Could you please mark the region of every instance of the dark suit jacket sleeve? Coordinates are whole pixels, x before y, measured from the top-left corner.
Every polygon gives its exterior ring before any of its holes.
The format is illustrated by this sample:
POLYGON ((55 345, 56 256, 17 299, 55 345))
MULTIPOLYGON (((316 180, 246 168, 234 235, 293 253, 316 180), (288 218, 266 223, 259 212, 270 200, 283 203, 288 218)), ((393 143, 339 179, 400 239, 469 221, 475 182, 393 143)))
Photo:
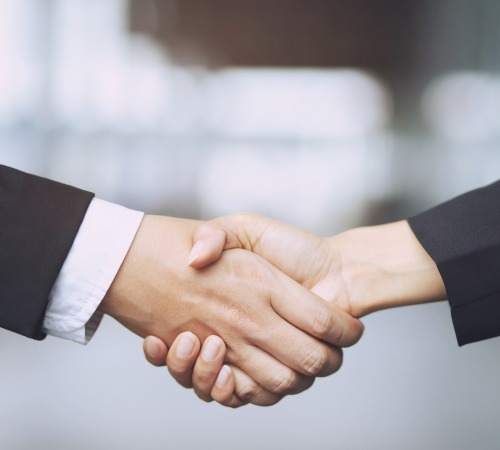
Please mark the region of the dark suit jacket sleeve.
POLYGON ((451 308, 452 317, 459 345, 494 337, 500 335, 500 181, 483 188, 472 191, 409 219, 409 223, 417 238, 436 263, 444 282, 451 308))
POLYGON ((28 174, 0 165, 0 326, 7 329, 34 339, 42 339, 44 335, 41 329, 48 302, 48 296, 75 238, 92 198, 93 194, 66 185, 28 174))

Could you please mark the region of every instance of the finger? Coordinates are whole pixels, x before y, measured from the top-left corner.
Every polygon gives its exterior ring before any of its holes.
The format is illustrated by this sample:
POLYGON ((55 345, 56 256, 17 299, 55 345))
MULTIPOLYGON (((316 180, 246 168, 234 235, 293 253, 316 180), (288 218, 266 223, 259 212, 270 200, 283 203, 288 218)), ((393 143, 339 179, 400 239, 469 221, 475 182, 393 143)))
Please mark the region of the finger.
MULTIPOLYGON (((199 233, 199 238, 205 240, 209 238, 216 240, 215 233, 225 234, 225 241, 222 250, 239 249, 245 249, 257 254, 267 260, 286 274, 297 281, 302 281, 304 277, 304 264, 306 262, 307 274, 312 271, 308 263, 313 262, 311 255, 316 255, 318 247, 322 246, 324 239, 299 228, 253 213, 238 213, 217 218, 205 223, 198 227, 199 233)), ((217 242, 217 252, 221 245, 219 236, 217 242)), ((321 265, 318 269, 314 263, 315 270, 320 270, 324 263, 321 259, 321 265)), ((215 242, 207 247, 215 246, 215 242)), ((210 252, 206 248, 204 252, 210 252)))
MULTIPOLYGON (((290 371, 294 372, 305 378, 320 376, 321 377, 328 376, 338 371, 342 364, 343 353, 340 348, 326 344, 279 318, 273 326, 256 337, 256 344, 290 371)), ((281 373, 283 385, 292 384, 293 380, 291 373, 285 372, 281 373)), ((261 381, 259 377, 259 382, 269 389, 269 380, 261 381)), ((254 377, 254 371, 245 370, 254 377)), ((252 360, 248 361, 241 364, 249 364, 252 360)), ((288 394, 294 393, 286 390, 288 394)), ((273 388, 271 392, 276 392, 273 388)))
POLYGON ((193 333, 189 332, 180 333, 174 341, 168 353, 166 362, 169 372, 178 383, 187 388, 193 387, 192 382, 192 374, 200 349, 200 341, 193 333))
MULTIPOLYGON (((334 342, 343 342, 341 329, 339 334, 334 334, 330 329, 324 330, 319 328, 318 322, 326 317, 333 322, 329 317, 333 315, 334 307, 318 297, 271 266, 266 261, 262 260, 262 265, 268 265, 271 269, 255 277, 262 286, 274 313, 266 317, 266 321, 260 324, 260 328, 252 333, 252 345, 245 361, 228 360, 241 368, 267 389, 276 392, 269 388, 269 378, 262 381, 256 377, 278 373, 276 371, 259 374, 254 366, 248 370, 244 365, 252 364, 256 349, 264 350, 268 355, 275 358, 290 369, 306 376, 324 376, 332 374, 340 368, 342 361, 342 351, 335 346, 326 344, 323 340, 329 340, 334 342)), ((238 354, 228 353, 228 356, 237 358, 238 354)))
POLYGON ((205 223, 200 225, 195 229, 194 240, 194 244, 188 257, 188 265, 194 268, 202 268, 209 264, 218 260, 223 252, 226 239, 226 234, 224 230, 214 224, 205 223))
POLYGON ((241 400, 235 394, 235 378, 233 372, 236 369, 227 365, 223 365, 218 375, 211 391, 211 396, 213 400, 225 406, 235 408, 242 406, 248 403, 241 400))
POLYGON ((269 224, 275 222, 271 220, 255 214, 245 213, 240 213, 213 219, 212 221, 203 223, 197 226, 194 235, 194 244, 192 249, 188 258, 188 265, 194 268, 202 268, 209 264, 218 260, 224 250, 241 248, 255 252, 254 243, 259 242, 269 224))
MULTIPOLYGON (((254 402, 263 394, 263 389, 279 396, 299 393, 305 390, 311 386, 313 381, 310 377, 302 374, 278 360, 275 355, 271 356, 270 354, 258 347, 253 346, 245 346, 234 352, 229 348, 227 352, 227 359, 235 366, 250 377, 251 383, 247 380, 242 396, 238 395, 242 400, 254 402)), ((290 329, 295 328, 289 325, 290 329)))
POLYGON ((158 367, 166 365, 166 359, 168 351, 167 345, 159 338, 155 336, 147 336, 143 342, 143 350, 145 357, 149 363, 158 367))
MULTIPOLYGON (((224 361, 226 349, 224 342, 219 336, 209 336, 203 344, 200 355, 196 361, 193 372, 192 377, 193 386, 196 393, 203 401, 212 401, 211 391, 222 368, 224 361)), ((225 370, 221 375, 221 381, 225 381, 223 376, 227 374, 225 370)))
POLYGON ((232 366, 231 368, 234 379, 234 395, 236 399, 244 404, 250 403, 259 406, 269 406, 275 404, 281 400, 283 396, 269 391, 263 388, 239 368, 232 366))
POLYGON ((222 405, 234 408, 246 405, 250 403, 259 406, 269 406, 275 404, 281 400, 284 396, 271 393, 260 386, 252 379, 242 371, 236 367, 232 366, 224 365, 221 370, 211 393, 213 399, 222 405))
MULTIPOLYGON (((199 268, 219 258, 224 249, 240 248, 255 251, 288 275, 300 282, 305 282, 303 270, 298 270, 296 266, 301 266, 293 255, 307 255, 311 253, 310 248, 315 248, 322 245, 322 240, 301 230, 252 214, 238 214, 230 216, 222 217, 201 225, 196 229, 195 238, 197 249, 193 248, 194 261, 193 266, 199 268), (267 240, 265 245, 261 245, 264 235, 277 233, 288 238, 267 240), (292 241, 301 247, 290 254, 289 247, 292 241), (282 258, 284 254, 290 255, 286 258, 282 258), (270 233, 271 228, 276 231, 270 233)), ((304 305, 308 301, 305 296, 295 293, 286 296, 280 295, 276 296, 277 301, 272 305, 278 307, 281 315, 299 328, 331 344, 344 347, 352 345, 360 339, 364 328, 361 322, 333 304, 328 308, 319 296, 313 296, 309 292, 309 298, 314 298, 314 302, 304 305), (291 303, 288 298, 298 300, 291 303)), ((314 272, 320 271, 321 267, 315 267, 314 272)))
POLYGON ((335 346, 345 347, 355 344, 361 337, 364 327, 361 322, 336 306, 325 301, 298 284, 293 282, 283 274, 276 275, 286 278, 280 284, 282 288, 277 294, 271 296, 271 304, 278 314, 289 322, 307 333, 335 346))

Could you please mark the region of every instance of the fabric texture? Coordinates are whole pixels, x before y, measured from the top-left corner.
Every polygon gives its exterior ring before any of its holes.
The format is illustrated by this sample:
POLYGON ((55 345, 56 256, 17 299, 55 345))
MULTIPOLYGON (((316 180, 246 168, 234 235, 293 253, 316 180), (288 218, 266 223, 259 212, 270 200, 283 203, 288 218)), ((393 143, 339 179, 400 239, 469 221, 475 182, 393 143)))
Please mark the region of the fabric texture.
POLYGON ((42 339, 46 336, 41 329, 49 298, 49 294, 68 254, 93 197, 92 193, 0 165, 0 326, 4 328, 34 339, 42 339))
POLYGON ((104 297, 116 275, 131 245, 144 214, 118 205, 94 198, 89 207, 77 235, 49 296, 49 303, 43 323, 43 332, 50 335, 86 344, 94 334, 103 316, 97 309, 104 297))
POLYGON ((462 345, 500 335, 500 181, 488 186, 467 193, 411 218, 408 221, 417 238, 436 263, 445 284, 458 343, 462 345))

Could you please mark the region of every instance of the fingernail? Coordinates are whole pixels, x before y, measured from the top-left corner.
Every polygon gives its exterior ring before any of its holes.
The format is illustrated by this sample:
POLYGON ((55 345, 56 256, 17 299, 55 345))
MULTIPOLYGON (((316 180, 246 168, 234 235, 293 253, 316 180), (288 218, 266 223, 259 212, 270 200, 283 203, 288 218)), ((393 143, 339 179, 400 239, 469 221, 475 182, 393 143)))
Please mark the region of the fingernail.
POLYGON ((209 338, 208 337, 207 342, 202 351, 202 357, 207 361, 213 361, 219 353, 221 345, 220 340, 216 338, 209 338))
POLYGON ((218 376, 216 380, 216 384, 220 387, 224 387, 228 384, 230 377, 231 373, 231 369, 226 365, 224 365, 221 369, 218 376))
POLYGON ((185 358, 191 356, 193 352, 195 346, 195 342, 191 334, 187 334, 187 335, 181 337, 178 345, 176 349, 176 353, 177 355, 185 358))
POLYGON ((154 359, 158 359, 162 356, 162 352, 160 344, 158 343, 156 339, 148 337, 147 339, 146 337, 146 351, 148 355, 149 356, 154 359))
POLYGON ((200 256, 204 243, 202 240, 198 240, 194 245, 188 257, 188 266, 189 266, 200 256))

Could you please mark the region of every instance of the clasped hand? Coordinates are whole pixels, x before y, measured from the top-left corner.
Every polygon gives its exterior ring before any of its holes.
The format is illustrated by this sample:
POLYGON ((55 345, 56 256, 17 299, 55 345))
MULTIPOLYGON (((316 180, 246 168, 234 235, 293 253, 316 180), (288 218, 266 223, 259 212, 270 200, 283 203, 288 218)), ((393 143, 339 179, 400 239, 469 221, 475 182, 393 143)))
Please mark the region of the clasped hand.
MULTIPOLYGON (((227 406, 238 406, 250 402, 261 405, 276 403, 285 394, 299 392, 313 384, 312 376, 332 373, 340 367, 341 355, 339 347, 351 345, 360 338, 363 328, 357 318, 382 309, 446 299, 446 290, 436 265, 416 238, 405 220, 378 226, 357 228, 325 239, 270 219, 252 214, 237 214, 198 225, 193 232, 194 245, 189 256, 193 280, 212 270, 231 270, 232 258, 241 258, 241 275, 246 281, 245 293, 260 288, 260 294, 269 295, 270 304, 278 316, 276 323, 284 319, 296 327, 288 330, 296 338, 292 342, 283 332, 279 338, 267 328, 260 328, 252 337, 267 354, 265 358, 258 357, 259 365, 253 365, 237 356, 237 350, 220 329, 213 327, 217 334, 209 337, 189 328, 194 333, 183 333, 173 343, 167 355, 167 345, 154 334, 146 339, 144 347, 146 358, 155 365, 167 365, 174 378, 185 387, 193 387, 198 396, 206 401, 215 400, 227 406), (276 366, 273 356, 289 368, 276 366), (257 264, 264 272, 255 272, 253 264, 257 264), (278 347, 268 346, 274 338, 278 347), (200 352, 200 340, 204 342, 200 352)), ((236 334, 256 330, 257 312, 244 302, 240 294, 238 298, 238 311, 245 311, 244 319, 238 322, 243 328, 233 329, 236 334), (246 321, 254 324, 254 328, 247 328, 246 321)))
POLYGON ((274 404, 284 395, 298 393, 311 386, 315 376, 326 376, 338 370, 342 362, 342 347, 354 344, 362 335, 363 325, 337 305, 324 301, 320 296, 326 287, 321 284, 323 272, 329 269, 318 253, 321 246, 308 247, 308 242, 294 239, 300 231, 290 228, 291 234, 274 239, 284 225, 276 223, 277 229, 267 228, 258 216, 248 216, 242 223, 249 226, 248 218, 255 218, 257 227, 251 229, 253 234, 239 234, 250 229, 239 227, 238 221, 243 215, 204 225, 195 221, 152 216, 145 217, 126 258, 100 308, 140 336, 155 336, 146 341, 150 349, 157 349, 147 356, 151 363, 164 364, 167 346, 171 348, 169 355, 177 355, 182 362, 172 360, 169 367, 175 378, 185 386, 194 386, 199 396, 206 400, 216 399, 227 406, 237 406, 250 402, 261 405, 274 404), (219 392, 211 393, 217 376, 225 382, 219 392), (205 342, 202 354, 194 365, 200 347, 199 341, 205 342), (221 231, 221 225, 229 226, 221 231))

